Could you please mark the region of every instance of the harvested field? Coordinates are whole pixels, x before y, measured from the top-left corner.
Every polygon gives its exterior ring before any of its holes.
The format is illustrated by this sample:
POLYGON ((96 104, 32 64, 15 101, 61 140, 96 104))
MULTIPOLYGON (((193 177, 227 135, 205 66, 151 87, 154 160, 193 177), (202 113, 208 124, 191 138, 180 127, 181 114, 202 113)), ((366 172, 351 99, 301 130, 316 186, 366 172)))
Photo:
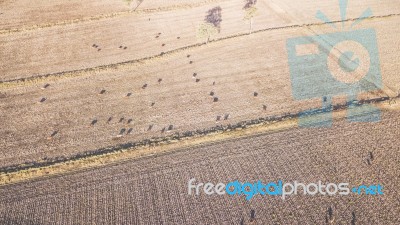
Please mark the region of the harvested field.
POLYGON ((155 12, 159 12, 193 8, 209 4, 222 2, 225 0, 191 0, 191 2, 155 0, 151 1, 131 0, 112 1, 108 0, 90 0, 86 1, 70 0, 68 2, 58 1, 41 1, 31 5, 31 1, 27 0, 14 1, 10 0, 3 0, 0 4, 1 9, 0 14, 5 20, 0 21, 0 33, 11 33, 37 29, 55 26, 60 26, 68 24, 82 23, 94 20, 106 20, 110 18, 124 16, 137 13, 146 14, 150 14, 155 12))
MULTIPOLYGON (((287 38, 305 35, 307 28, 289 28, 255 33, 250 36, 243 36, 211 43, 191 49, 185 49, 172 54, 140 63, 123 65, 113 68, 85 72, 75 77, 73 72, 68 79, 42 80, 19 87, 0 88, 6 95, 2 102, 2 108, 6 113, 1 120, 4 125, 0 132, 5 141, 0 144, 3 157, 0 161, 1 167, 60 156, 68 157, 80 153, 147 138, 163 136, 172 132, 162 132, 163 128, 174 125, 174 132, 183 132, 209 128, 220 124, 225 125, 268 116, 283 115, 321 106, 320 99, 305 101, 295 101, 292 96, 285 44, 287 38), (121 129, 133 129, 132 134, 116 139, 121 129), (131 125, 118 120, 123 117, 132 120, 131 125), (47 139, 55 130, 60 133, 51 140, 47 139), (217 116, 223 117, 230 113, 229 119, 218 121, 217 116), (34 104, 45 96, 47 100, 41 104, 34 104), (51 84, 49 88, 41 89, 46 83, 51 84), (99 120, 94 126, 90 123, 95 119, 99 120), (214 97, 208 95, 212 90, 214 97), (198 82, 193 76, 195 72, 198 82), (152 130, 147 129, 153 124, 152 130), (253 92, 257 92, 256 99, 253 92), (260 57, 251 57, 255 54, 260 57), (17 120, 13 118, 26 118, 17 120), (104 90, 104 94, 98 95, 104 90)), ((400 43, 391 41, 397 37, 397 32, 389 33, 386 29, 398 30, 397 22, 400 17, 378 19, 365 22, 368 27, 375 27, 378 33, 382 52, 387 53, 381 55, 383 80, 386 87, 383 92, 366 94, 362 98, 372 98, 388 96, 396 96, 400 87, 400 79, 396 72, 400 67, 399 59, 400 43)))
MULTIPOLYGON (((0 72, 5 75, 1 77, 2 81, 60 72, 83 69, 151 57, 158 55, 162 52, 167 52, 205 42, 205 39, 198 39, 197 28, 203 21, 207 11, 211 7, 207 5, 185 10, 157 12, 150 15, 134 14, 97 21, 93 21, 65 26, 54 27, 9 35, 0 35, 0 42, 4 42, 3 49, 9 54, 0 56, 8 58, 8 63, 1 61, 0 72), (128 46, 127 50, 123 51, 117 47, 121 45, 128 46), (97 44, 101 48, 101 52, 91 46, 97 44), (17 49, 13 43, 20 43, 17 49), (163 47, 162 43, 169 43, 163 47)), ((247 33, 248 23, 241 17, 234 16, 242 13, 240 0, 233 3, 220 3, 227 12, 224 18, 224 26, 220 33, 211 38, 225 37, 243 32, 247 33)), ((281 20, 279 16, 272 12, 272 15, 260 15, 259 22, 264 28, 287 26, 287 22, 281 20)))
MULTIPOLYGON (((163 52, 168 52, 205 42, 205 38, 199 38, 196 30, 203 20, 210 5, 205 5, 184 10, 157 12, 150 14, 130 14, 98 21, 97 20, 63 26, 52 27, 25 32, 13 33, 9 35, 0 35, 0 41, 4 54, 0 54, 0 71, 2 75, 0 81, 6 81, 36 76, 84 69, 152 57, 159 55, 163 52), (121 44, 130 47, 124 51, 118 48, 121 44), (99 45, 101 51, 92 47, 93 44, 99 45), (179 27, 179 33, 176 32, 175 27, 179 27), (162 43, 169 43, 162 48, 162 43), (159 34, 159 38, 154 38, 159 34)), ((221 32, 211 38, 216 39, 248 33, 249 29, 248 21, 243 20, 242 1, 236 0, 232 2, 222 2, 218 4, 222 9, 224 14, 221 32)), ((285 28, 290 29, 294 26, 301 26, 310 22, 300 21, 296 18, 285 18, 280 10, 281 6, 276 3, 272 4, 260 4, 259 9, 270 13, 257 15, 253 27, 253 31, 277 28, 285 28)), ((382 21, 386 26, 374 26, 383 35, 396 35, 397 31, 387 32, 394 29, 398 30, 397 21, 397 14, 382 21)), ((375 15, 386 16, 394 13, 375 7, 375 15)), ((384 44, 382 48, 397 49, 398 45, 390 46, 384 44)), ((360 15, 351 13, 348 18, 356 18, 360 15)), ((286 40, 286 36, 281 36, 282 40, 286 40)), ((303 33, 309 29, 303 29, 303 33)), ((391 10, 397 9, 394 6, 391 10)))
POLYGON ((26 0, 12 1, 14 0, 4 0, 0 2, 1 15, 0 28, 1 32, 7 31, 28 29, 32 27, 35 28, 50 26, 53 24, 60 23, 67 20, 70 21, 79 20, 85 18, 115 13, 129 10, 129 4, 123 1, 96 0, 78 1, 80 0, 58 1, 38 1, 32 4, 32 1, 26 0))
POLYGON ((295 129, 267 135, 260 135, 217 143, 207 144, 160 155, 125 162, 96 169, 12 185, 4 186, 0 198, 1 221, 5 223, 22 224, 161 224, 239 224, 242 219, 248 224, 251 210, 255 210, 256 224, 325 224, 329 208, 333 210, 332 216, 336 224, 351 224, 352 219, 357 224, 398 224, 399 195, 398 188, 400 174, 398 169, 400 148, 394 140, 400 136, 400 113, 385 113, 382 122, 374 124, 351 124, 340 120, 333 129, 295 129), (199 182, 228 182, 237 179, 241 181, 255 181, 260 179, 266 182, 281 179, 286 181, 313 182, 320 180, 324 182, 348 182, 352 185, 381 183, 386 188, 383 196, 354 195, 325 197, 321 196, 291 196, 284 201, 278 197, 265 197, 257 196, 247 202, 243 196, 188 196, 187 191, 187 183, 190 178, 195 178, 199 182), (373 152, 374 158, 368 165, 369 152, 373 152))

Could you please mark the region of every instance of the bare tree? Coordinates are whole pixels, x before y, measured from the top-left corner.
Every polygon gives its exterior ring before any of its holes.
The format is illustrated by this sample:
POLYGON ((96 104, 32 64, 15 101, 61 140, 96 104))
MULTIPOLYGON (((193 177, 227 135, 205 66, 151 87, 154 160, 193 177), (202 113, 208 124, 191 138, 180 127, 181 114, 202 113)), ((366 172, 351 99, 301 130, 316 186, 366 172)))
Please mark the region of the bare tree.
POLYGON ((208 43, 210 39, 211 36, 215 34, 220 32, 221 28, 222 16, 222 11, 221 7, 218 6, 213 8, 208 11, 203 23, 199 26, 198 32, 198 36, 201 38, 206 38, 206 43, 208 43))
POLYGON ((249 32, 251 35, 252 30, 253 20, 253 18, 256 14, 257 10, 256 6, 257 0, 245 0, 245 7, 244 5, 243 9, 245 12, 244 20, 245 19, 250 21, 250 28, 249 32))

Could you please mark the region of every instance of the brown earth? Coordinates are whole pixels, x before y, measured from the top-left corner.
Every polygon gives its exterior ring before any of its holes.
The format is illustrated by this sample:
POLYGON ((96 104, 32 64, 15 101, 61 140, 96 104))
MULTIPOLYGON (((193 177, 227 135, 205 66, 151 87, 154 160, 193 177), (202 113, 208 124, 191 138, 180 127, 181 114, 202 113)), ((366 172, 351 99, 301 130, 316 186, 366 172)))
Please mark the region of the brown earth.
MULTIPOLYGON (((0 2, 0 167, 23 166, 30 162, 46 162, 62 157, 72 157, 83 153, 157 137, 227 125, 256 119, 297 113, 307 109, 321 107, 321 98, 302 101, 295 100, 292 93, 286 42, 290 38, 343 31, 337 1, 319 1, 257 0, 258 11, 253 20, 253 31, 249 34, 249 21, 244 20, 243 0, 144 1, 136 10, 136 2, 101 0, 77 1, 17 1, 5 0, 0 2), (197 29, 203 23, 207 10, 217 6, 222 8, 221 30, 206 45, 204 37, 200 38, 197 29), (339 29, 335 29, 314 17, 317 10, 324 12, 339 29)), ((332 129, 301 129, 297 127, 275 133, 250 134, 246 137, 206 143, 186 148, 171 148, 163 152, 150 148, 137 159, 115 157, 112 164, 50 176, 30 176, 39 178, 0 187, 0 224, 241 224, 248 224, 251 210, 255 210, 256 221, 251 224, 399 224, 399 148, 398 144, 400 119, 398 97, 381 103, 382 121, 377 123, 350 123, 337 116, 332 129), (192 176, 201 182, 275 180, 311 182, 349 182, 354 185, 381 183, 385 188, 385 196, 294 196, 284 201, 279 198, 263 198, 259 196, 248 202, 243 197, 213 196, 187 196, 187 182, 192 176)), ((355 29, 375 28, 384 90, 358 95, 359 100, 400 96, 400 53, 400 5, 397 1, 351 0, 344 25, 348 28, 369 6, 374 16, 357 25, 355 29)), ((333 104, 345 104, 347 99, 344 95, 333 98, 333 104)), ((34 174, 34 170, 16 172, 34 174)))
MULTIPOLYGON (((228 1, 203 5, 197 5, 193 3, 196 7, 180 10, 157 11, 144 14, 124 14, 120 16, 96 20, 91 20, 80 23, 61 26, 54 26, 22 32, 0 35, 0 43, 2 47, 2 54, 0 54, 0 80, 5 81, 28 77, 89 68, 149 57, 165 52, 203 42, 206 40, 198 37, 197 28, 202 23, 207 11, 214 6, 221 6, 223 14, 223 20, 220 33, 212 37, 212 39, 246 33, 249 31, 249 22, 243 19, 243 0, 228 1), (120 45, 128 47, 125 51, 120 50, 120 45), (101 50, 92 47, 93 43, 98 45, 101 50), (166 44, 163 48, 161 44, 166 44)), ((288 4, 273 2, 260 1, 258 8, 259 12, 254 19, 253 30, 258 30, 307 24, 322 23, 315 19, 305 19, 301 16, 296 8, 288 8, 288 4)), ((396 35, 397 31, 387 32, 398 29, 397 18, 390 18, 383 22, 391 24, 384 26, 375 25, 379 32, 388 35, 396 35)), ((385 16, 394 14, 400 11, 399 7, 392 6, 378 7, 378 5, 370 4, 375 16, 385 16)), ((337 20, 326 7, 320 8, 310 3, 311 9, 320 9, 327 13, 333 20, 337 20)), ((350 19, 358 18, 362 12, 362 8, 357 12, 350 11, 347 16, 350 19)), ((382 45, 389 49, 398 49, 398 42, 391 45, 382 45)), ((308 18, 314 18, 314 14, 310 14, 308 18)), ((6 13, 3 20, 8 21, 6 13)), ((397 38, 390 37, 391 42, 397 38)), ((59 21, 64 21, 62 16, 59 21)))
POLYGON ((0 31, 21 30, 33 27, 47 26, 65 21, 72 21, 90 17, 96 17, 100 15, 105 15, 129 10, 129 4, 123 1, 96 0, 78 1, 80 0, 58 1, 35 1, 34 5, 32 1, 26 0, 15 1, 13 0, 4 0, 0 2, 0 11, 2 20, 0 22, 0 31))
POLYGON ((317 129, 294 129, 266 135, 265 134, 182 149, 167 153, 74 173, 31 181, 2 187, 0 202, 1 221, 5 224, 159 224, 239 224, 243 218, 245 224, 249 224, 251 210, 255 211, 256 224, 326 224, 327 217, 333 224, 398 224, 399 194, 399 147, 396 141, 400 135, 400 114, 396 112, 383 114, 383 119, 380 123, 356 124, 341 120, 333 128, 317 129), (384 186, 384 196, 371 196, 351 194, 347 196, 306 196, 300 195, 288 197, 285 201, 278 197, 257 196, 248 201, 242 196, 188 196, 187 183, 190 178, 196 178, 197 182, 228 182, 236 180, 253 182, 259 179, 266 183, 280 179, 286 182, 298 181, 306 183, 315 182, 331 183, 349 182, 350 186, 380 184, 384 186), (332 216, 329 216, 329 208, 332 208, 332 216))
POLYGON ((160 0, 145 1, 137 0, 122 0, 118 1, 110 0, 93 0, 81 1, 77 0, 61 1, 38 1, 32 4, 32 1, 26 0, 15 1, 11 0, 4 0, 0 2, 0 16, 5 19, 0 21, 0 33, 17 32, 55 26, 59 26, 67 24, 81 23, 93 20, 106 20, 110 18, 124 16, 128 14, 135 14, 139 13, 144 14, 165 11, 169 11, 183 9, 188 9, 209 4, 222 2, 227 0, 193 0, 184 2, 177 0, 172 0, 168 1, 160 0))
MULTIPOLYGON (((52 73, 81 69, 133 60, 157 55, 161 53, 206 41, 198 38, 197 28, 202 23, 207 12, 210 8, 220 5, 225 12, 221 32, 213 38, 222 37, 248 31, 248 22, 243 20, 243 12, 241 8, 242 1, 223 2, 217 5, 212 4, 183 10, 160 12, 156 12, 149 14, 130 14, 98 21, 92 21, 64 26, 58 26, 23 32, 0 35, 0 40, 4 54, 0 54, 0 69, 2 81, 52 73), (92 48, 93 44, 97 44, 100 48, 92 48), (123 51, 119 46, 128 47, 123 51)), ((289 23, 281 19, 278 14, 272 12, 272 14, 261 14, 257 21, 265 28, 285 26, 289 23)))
MULTIPOLYGON (((22 83, 22 86, 1 87, 1 91, 4 95, 0 102, 3 113, 1 120, 3 125, 0 130, 3 140, 0 144, 3 157, 0 160, 1 167, 60 156, 69 156, 101 148, 157 136, 163 136, 162 129, 173 125, 176 132, 190 131, 208 128, 220 124, 228 124, 263 117, 288 113, 295 113, 306 109, 320 107, 321 103, 320 99, 305 101, 295 101, 292 96, 286 49, 286 38, 303 36, 307 33, 325 29, 318 26, 310 30, 306 27, 289 28, 270 30, 218 41, 177 51, 172 53, 139 62, 85 72, 71 73, 60 78, 51 77, 35 81, 22 83), (133 129, 131 134, 115 140, 121 129, 133 129), (55 131, 59 132, 53 139, 47 140, 55 131), (218 98, 218 102, 214 102, 211 92, 218 98), (51 84, 47 89, 40 89, 46 84, 51 84), (229 114, 228 120, 224 120, 224 116, 229 114), (43 98, 47 99, 42 103, 38 102, 43 98), (103 90, 107 91, 103 94, 98 94, 103 90), (222 121, 216 121, 219 115, 222 121), (132 96, 126 97, 129 92, 132 96), (96 124, 90 125, 96 120, 96 124), (254 97, 256 91, 258 96, 254 97)), ((379 47, 384 54, 380 55, 382 74, 386 93, 374 93, 366 94, 361 98, 372 98, 386 96, 396 96, 400 87, 400 79, 396 72, 399 66, 398 55, 400 42, 391 41, 397 37, 397 32, 385 32, 389 28, 393 30, 399 29, 397 25, 398 17, 389 17, 365 21, 366 27, 375 27, 378 33, 379 47)), ((122 58, 117 54, 114 58, 122 58)))

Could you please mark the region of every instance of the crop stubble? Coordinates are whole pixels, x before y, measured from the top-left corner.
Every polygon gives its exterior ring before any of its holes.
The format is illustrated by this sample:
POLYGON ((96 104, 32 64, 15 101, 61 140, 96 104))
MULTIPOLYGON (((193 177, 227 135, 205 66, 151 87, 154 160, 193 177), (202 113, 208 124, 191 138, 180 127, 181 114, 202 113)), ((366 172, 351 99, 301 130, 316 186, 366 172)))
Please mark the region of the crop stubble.
POLYGON ((257 223, 274 223, 289 224, 299 222, 321 224, 325 222, 329 207, 333 208, 335 222, 350 224, 354 212, 358 224, 395 224, 399 222, 396 210, 399 206, 399 194, 397 188, 399 181, 399 148, 395 140, 399 135, 399 112, 393 112, 385 115, 382 122, 374 124, 351 124, 341 120, 333 129, 294 129, 266 135, 265 134, 194 147, 95 169, 2 187, 2 194, 0 200, 3 221, 28 222, 43 224, 50 224, 60 220, 64 224, 123 224, 167 223, 172 224, 203 223, 239 223, 242 218, 248 221, 251 208, 256 211, 257 223), (373 196, 293 196, 283 201, 277 197, 256 197, 248 203, 243 196, 236 197, 220 196, 187 196, 187 181, 194 177, 200 182, 227 182, 237 179, 241 181, 254 181, 261 179, 266 182, 281 179, 286 181, 313 182, 348 182, 353 185, 381 183, 384 187, 385 195, 377 197, 373 196), (375 156, 370 166, 367 162, 370 151, 375 156))

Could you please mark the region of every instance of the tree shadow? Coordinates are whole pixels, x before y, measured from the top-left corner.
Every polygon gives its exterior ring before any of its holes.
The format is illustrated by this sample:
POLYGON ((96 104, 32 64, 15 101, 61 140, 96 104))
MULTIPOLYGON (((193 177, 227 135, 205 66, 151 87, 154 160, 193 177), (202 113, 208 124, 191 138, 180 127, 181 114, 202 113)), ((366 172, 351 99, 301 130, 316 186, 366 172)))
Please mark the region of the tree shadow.
POLYGON ((114 117, 109 117, 107 121, 107 123, 110 123, 113 118, 114 117))
POLYGON ((54 131, 51 135, 51 137, 53 137, 58 134, 58 131, 54 131))
POLYGON ((92 126, 96 124, 98 121, 99 120, 95 119, 93 120, 92 120, 91 124, 92 126))
POLYGON ((248 9, 256 5, 257 1, 258 0, 246 0, 246 3, 244 7, 242 8, 244 9, 248 9))
POLYGON ((355 212, 352 212, 352 216, 351 225, 355 225, 356 223, 356 217, 355 212))
POLYGON ((119 135, 123 135, 125 133, 126 129, 124 128, 123 127, 120 131, 119 135))
POLYGON ((222 8, 219 6, 213 8, 208 11, 205 20, 205 22, 213 24, 215 28, 216 27, 219 32, 221 28, 222 16, 222 8))
POLYGON ((253 222, 255 219, 255 211, 253 208, 250 213, 250 222, 253 222))

